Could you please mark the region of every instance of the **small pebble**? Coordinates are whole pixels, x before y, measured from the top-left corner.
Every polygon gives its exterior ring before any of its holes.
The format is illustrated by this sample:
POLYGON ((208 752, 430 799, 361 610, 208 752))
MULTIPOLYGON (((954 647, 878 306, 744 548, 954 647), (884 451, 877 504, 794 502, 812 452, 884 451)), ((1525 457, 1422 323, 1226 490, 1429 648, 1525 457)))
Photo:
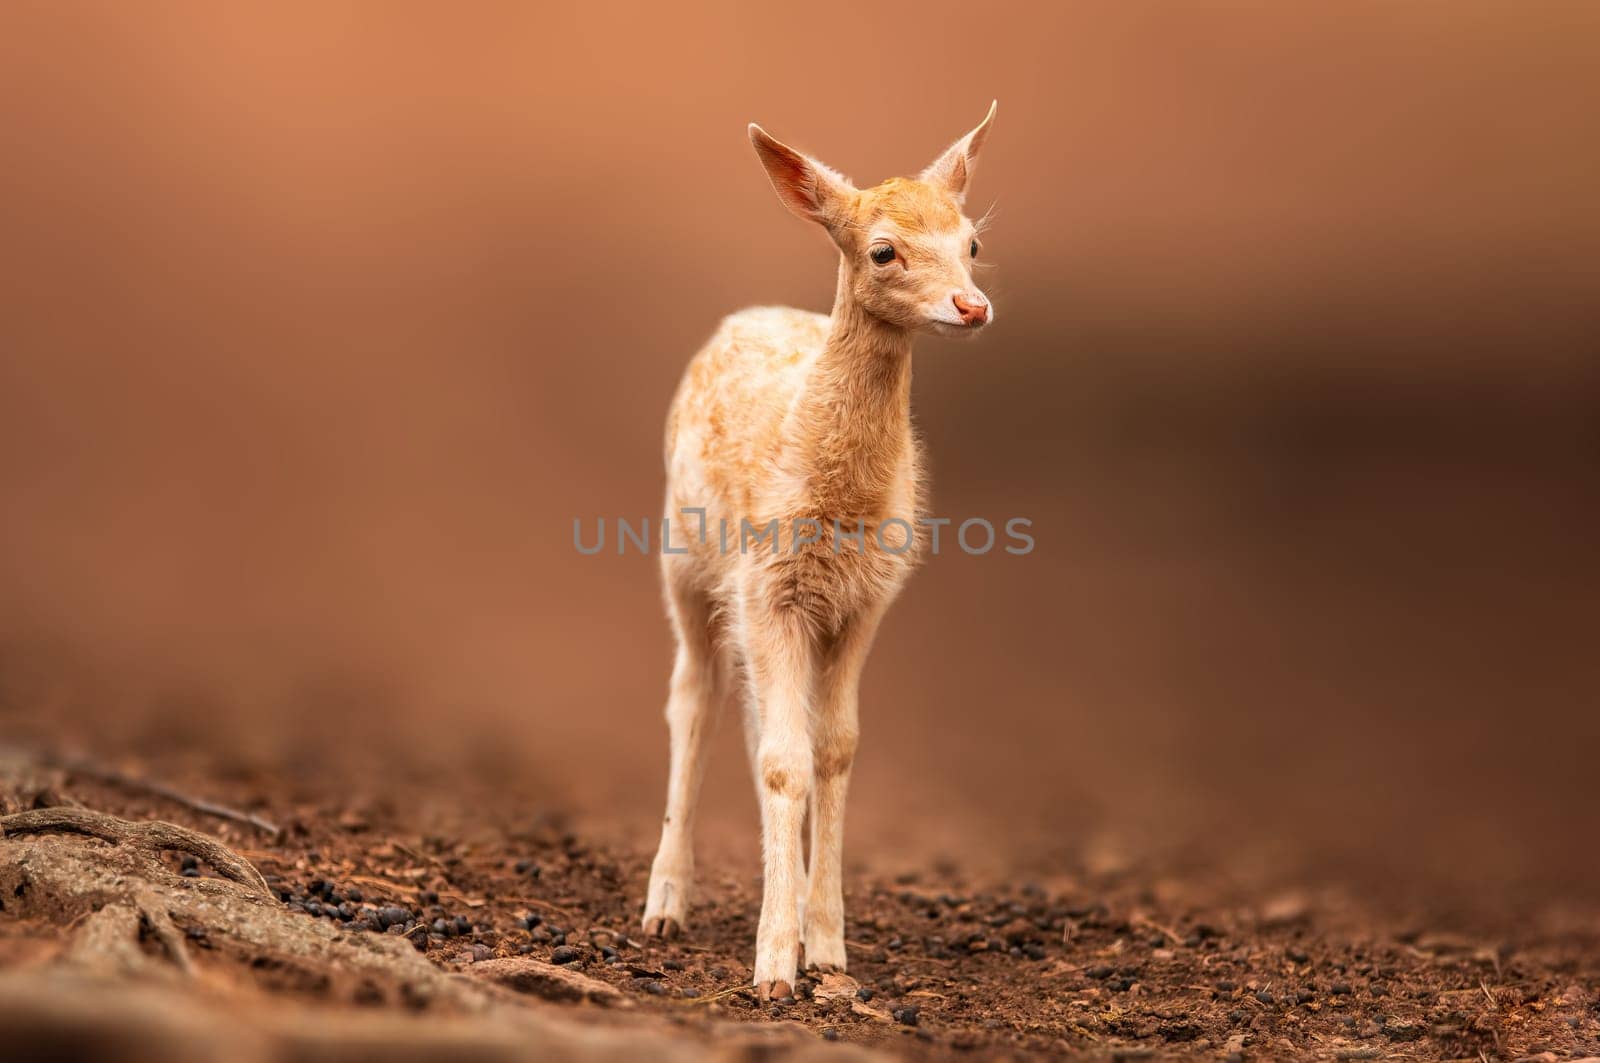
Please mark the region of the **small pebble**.
POLYGON ((863 1002, 870 1002, 875 995, 874 990, 869 987, 861 986, 856 990, 856 997, 863 1002))
POLYGON ((488 946, 481 944, 474 944, 472 951, 472 957, 475 962, 479 962, 489 960, 494 957, 494 952, 488 946))
POLYGON ((661 982, 656 980, 652 980, 644 983, 644 988, 647 993, 654 995, 664 995, 668 988, 661 982))
POLYGON ((1273 995, 1268 991, 1264 989, 1256 992, 1255 996, 1258 1001, 1264 1004, 1270 1005, 1274 1003, 1273 995))
POLYGON ((386 927, 398 924, 404 924, 412 915, 406 909, 395 906, 387 906, 379 910, 379 921, 386 927))
POLYGON ((914 1027, 918 1025, 919 1017, 919 1009, 915 1006, 903 1006, 893 1010, 892 1015, 895 1020, 905 1026, 914 1027))
POLYGON ((577 961, 580 957, 579 949, 569 946, 563 945, 552 950, 551 962, 558 965, 564 965, 577 961))

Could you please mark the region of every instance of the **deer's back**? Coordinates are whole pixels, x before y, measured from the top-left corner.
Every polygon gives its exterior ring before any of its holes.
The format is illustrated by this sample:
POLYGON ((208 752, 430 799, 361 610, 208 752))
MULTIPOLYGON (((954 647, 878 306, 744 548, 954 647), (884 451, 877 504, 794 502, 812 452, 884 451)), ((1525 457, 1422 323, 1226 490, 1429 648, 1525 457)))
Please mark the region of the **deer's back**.
POLYGON ((666 460, 672 503, 726 509, 735 514, 753 516, 758 494, 773 472, 773 457, 780 451, 785 417, 827 335, 830 320, 824 315, 785 307, 755 307, 730 315, 688 365, 669 413, 666 443, 666 460))

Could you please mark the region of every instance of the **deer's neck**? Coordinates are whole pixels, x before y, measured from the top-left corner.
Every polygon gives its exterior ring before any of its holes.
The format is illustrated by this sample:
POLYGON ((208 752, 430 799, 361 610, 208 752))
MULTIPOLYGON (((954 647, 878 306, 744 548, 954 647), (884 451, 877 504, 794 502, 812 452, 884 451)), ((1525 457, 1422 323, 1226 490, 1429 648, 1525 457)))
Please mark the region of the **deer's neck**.
POLYGON ((878 517, 904 472, 910 438, 911 334, 872 316, 853 301, 842 266, 829 331, 823 350, 811 369, 794 410, 812 505, 825 515, 850 519, 878 517))

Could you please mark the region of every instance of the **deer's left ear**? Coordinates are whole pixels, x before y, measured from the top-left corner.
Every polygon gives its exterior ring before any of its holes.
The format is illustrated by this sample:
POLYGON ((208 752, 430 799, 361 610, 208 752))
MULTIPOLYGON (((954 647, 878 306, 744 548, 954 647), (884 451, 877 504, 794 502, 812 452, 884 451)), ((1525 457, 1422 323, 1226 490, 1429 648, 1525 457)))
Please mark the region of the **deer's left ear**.
POLYGON ((997 109, 997 101, 993 101, 982 123, 958 140, 920 175, 921 180, 944 188, 959 202, 963 201, 979 154, 990 128, 997 109))

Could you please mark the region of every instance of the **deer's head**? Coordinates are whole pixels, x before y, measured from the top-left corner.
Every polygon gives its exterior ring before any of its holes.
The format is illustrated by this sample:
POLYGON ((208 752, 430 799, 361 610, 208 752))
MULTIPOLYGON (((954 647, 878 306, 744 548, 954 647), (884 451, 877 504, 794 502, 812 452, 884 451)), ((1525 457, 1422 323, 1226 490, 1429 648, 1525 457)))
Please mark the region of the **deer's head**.
POLYGON ((754 123, 749 128, 751 140, 781 200, 796 215, 824 226, 842 253, 844 281, 853 300, 871 315, 901 328, 954 334, 969 333, 994 320, 993 305, 972 279, 972 268, 981 248, 976 225, 963 213, 964 200, 978 156, 998 106, 993 103, 983 121, 949 148, 916 178, 894 178, 860 191, 845 177, 772 137, 754 123))

